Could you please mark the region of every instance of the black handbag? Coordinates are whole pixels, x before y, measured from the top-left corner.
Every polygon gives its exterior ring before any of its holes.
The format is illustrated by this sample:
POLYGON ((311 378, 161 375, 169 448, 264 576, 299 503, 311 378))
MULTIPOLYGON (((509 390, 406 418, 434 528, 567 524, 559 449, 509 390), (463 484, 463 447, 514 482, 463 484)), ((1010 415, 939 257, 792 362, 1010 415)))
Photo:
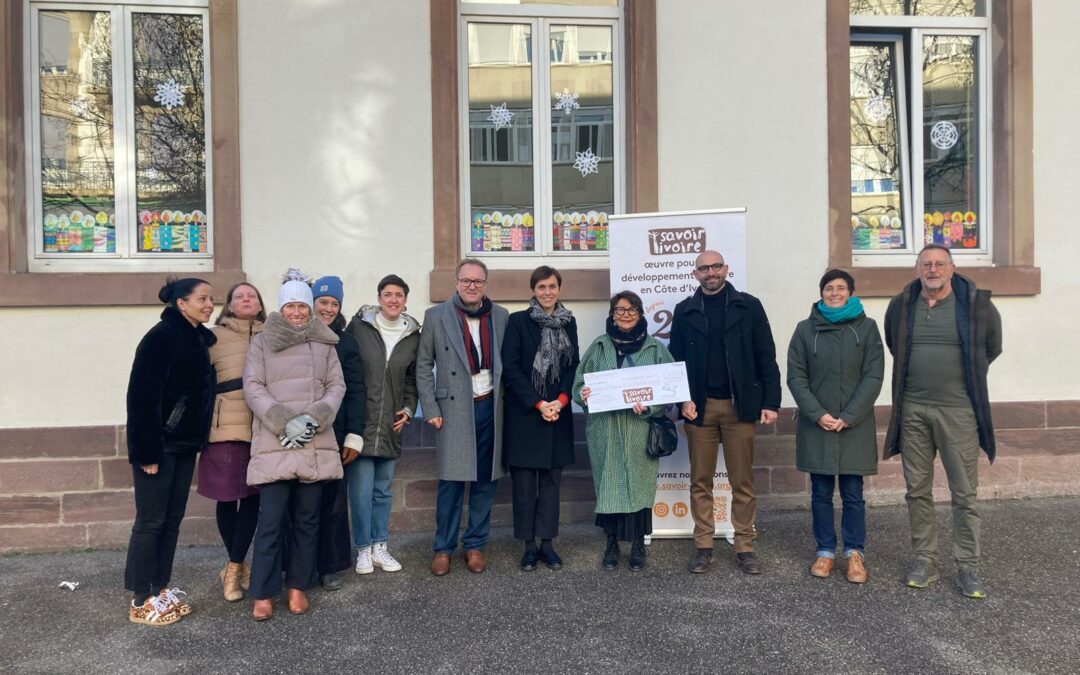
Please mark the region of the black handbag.
POLYGON ((675 451, 678 445, 678 436, 675 423, 665 415, 660 417, 648 417, 649 433, 646 446, 646 453, 649 457, 658 458, 670 455, 675 451))

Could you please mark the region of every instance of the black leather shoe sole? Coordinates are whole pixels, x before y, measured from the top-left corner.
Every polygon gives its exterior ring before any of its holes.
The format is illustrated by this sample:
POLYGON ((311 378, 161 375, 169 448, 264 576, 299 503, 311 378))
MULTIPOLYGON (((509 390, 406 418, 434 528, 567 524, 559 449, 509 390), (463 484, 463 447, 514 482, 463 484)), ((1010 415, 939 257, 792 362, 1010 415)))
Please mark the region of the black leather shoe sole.
POLYGON ((546 555, 542 550, 539 555, 539 559, 550 569, 555 570, 561 569, 563 565, 563 560, 556 554, 546 555))
POLYGON ((762 567, 760 561, 755 556, 737 557, 737 559, 739 568, 743 573, 751 575, 757 575, 762 573, 762 567))
POLYGON ((526 572, 535 570, 537 566, 537 554, 532 552, 526 552, 521 559, 520 567, 521 571, 526 571, 526 572))
POLYGON ((326 591, 336 591, 341 589, 343 584, 342 574, 336 574, 334 575, 326 575, 322 577, 321 584, 326 591))
POLYGON ((610 560, 602 560, 602 568, 607 571, 612 571, 616 569, 618 564, 617 560, 614 561, 610 560))
POLYGON ((630 571, 635 572, 639 572, 644 570, 647 562, 643 561, 639 563, 631 562, 629 566, 630 571))

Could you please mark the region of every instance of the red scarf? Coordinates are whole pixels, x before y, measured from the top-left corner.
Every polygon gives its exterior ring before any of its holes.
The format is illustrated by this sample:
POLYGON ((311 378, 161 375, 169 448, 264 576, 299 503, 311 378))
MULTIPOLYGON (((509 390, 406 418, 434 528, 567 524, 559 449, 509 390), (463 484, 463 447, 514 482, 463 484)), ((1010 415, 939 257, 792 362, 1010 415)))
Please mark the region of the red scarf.
POLYGON ((492 303, 486 296, 479 310, 470 311, 455 303, 455 308, 458 313, 461 323, 465 347, 471 373, 476 374, 483 370, 491 370, 493 354, 493 335, 491 313, 492 303), (468 323, 469 318, 479 319, 481 344, 479 355, 477 352, 468 323))

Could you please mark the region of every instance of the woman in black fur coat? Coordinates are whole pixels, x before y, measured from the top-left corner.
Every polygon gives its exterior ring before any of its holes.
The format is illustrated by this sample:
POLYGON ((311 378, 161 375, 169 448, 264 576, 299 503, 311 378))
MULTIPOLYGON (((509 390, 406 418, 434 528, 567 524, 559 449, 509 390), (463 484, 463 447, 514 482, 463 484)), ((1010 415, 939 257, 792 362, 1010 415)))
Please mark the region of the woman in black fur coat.
POLYGON ((125 587, 134 593, 128 616, 131 622, 155 626, 170 625, 191 612, 191 607, 183 598, 183 592, 169 586, 181 520, 184 516, 197 452, 207 443, 214 399, 215 376, 208 349, 217 339, 203 324, 209 320, 213 307, 210 284, 198 278, 169 280, 159 292, 159 299, 167 305, 158 324, 147 333, 137 347, 127 392, 127 439, 129 459, 133 468, 136 515, 129 546, 125 574, 125 587))

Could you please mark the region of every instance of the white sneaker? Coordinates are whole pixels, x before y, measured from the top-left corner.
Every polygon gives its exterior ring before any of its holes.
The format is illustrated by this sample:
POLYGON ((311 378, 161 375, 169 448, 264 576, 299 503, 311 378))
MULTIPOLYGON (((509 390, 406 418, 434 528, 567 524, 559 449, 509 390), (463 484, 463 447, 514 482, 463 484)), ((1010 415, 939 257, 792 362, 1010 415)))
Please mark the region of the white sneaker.
POLYGON ((355 572, 362 575, 372 573, 374 569, 372 561, 371 546, 358 549, 358 553, 355 568, 355 572))
POLYGON ((401 564, 388 552, 386 542, 373 544, 371 556, 372 564, 386 572, 394 572, 402 570, 401 564))

